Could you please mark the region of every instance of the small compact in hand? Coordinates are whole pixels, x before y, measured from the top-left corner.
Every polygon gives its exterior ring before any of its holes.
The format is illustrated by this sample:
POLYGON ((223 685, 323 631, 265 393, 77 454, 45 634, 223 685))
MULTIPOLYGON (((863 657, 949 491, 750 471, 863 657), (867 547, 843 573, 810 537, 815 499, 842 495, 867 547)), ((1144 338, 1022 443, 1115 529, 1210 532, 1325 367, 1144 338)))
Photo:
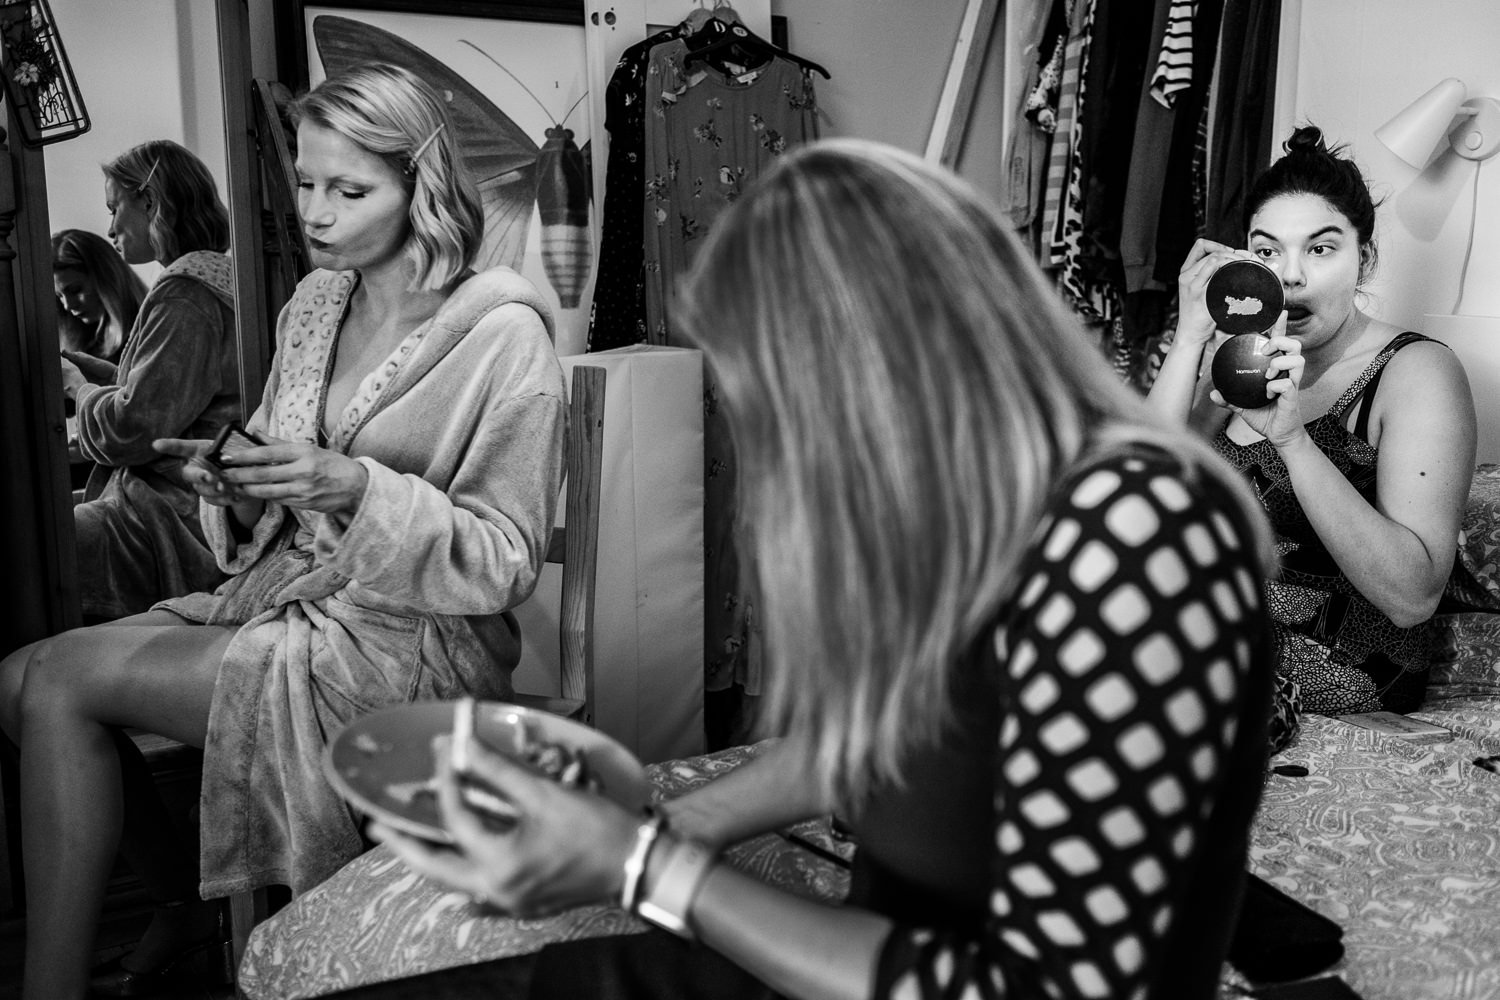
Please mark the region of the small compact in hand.
POLYGON ((1246 333, 1233 336, 1220 345, 1212 358, 1211 375, 1214 386, 1229 404, 1245 409, 1253 409, 1269 405, 1273 400, 1267 393, 1267 370, 1275 354, 1267 351, 1270 339, 1258 333, 1246 333))
POLYGON ((242 427, 238 421, 230 421, 220 428, 208 452, 202 458, 216 468, 222 468, 229 464, 234 464, 233 459, 238 453, 250 448, 263 446, 267 443, 242 427))

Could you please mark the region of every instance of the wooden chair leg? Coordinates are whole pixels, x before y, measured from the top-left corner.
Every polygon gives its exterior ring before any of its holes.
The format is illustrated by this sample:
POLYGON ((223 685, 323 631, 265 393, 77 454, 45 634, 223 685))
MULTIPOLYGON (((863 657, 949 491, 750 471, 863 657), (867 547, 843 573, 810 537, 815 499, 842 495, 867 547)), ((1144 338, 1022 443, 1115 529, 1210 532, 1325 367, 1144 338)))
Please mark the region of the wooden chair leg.
POLYGON ((234 894, 229 898, 231 950, 234 974, 236 978, 247 947, 250 934, 254 927, 270 915, 270 902, 268 889, 262 888, 234 894))

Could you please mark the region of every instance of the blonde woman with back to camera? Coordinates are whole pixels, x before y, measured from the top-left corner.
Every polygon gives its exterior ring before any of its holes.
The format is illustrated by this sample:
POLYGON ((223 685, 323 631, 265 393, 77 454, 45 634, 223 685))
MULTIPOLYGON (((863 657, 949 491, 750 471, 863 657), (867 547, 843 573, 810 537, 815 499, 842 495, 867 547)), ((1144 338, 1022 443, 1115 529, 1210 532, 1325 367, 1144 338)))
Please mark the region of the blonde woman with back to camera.
POLYGON ((206 440, 162 439, 156 449, 186 461, 188 481, 202 498, 206 536, 229 580, 215 591, 174 599, 122 622, 76 630, 24 648, 0 662, 0 724, 21 749, 23 848, 30 905, 23 996, 28 999, 160 993, 220 942, 217 897, 275 882, 303 892, 365 849, 358 826, 320 773, 324 736, 370 710, 413 699, 507 696, 520 642, 510 609, 530 595, 548 542, 561 478, 566 398, 546 307, 533 287, 509 268, 473 274, 483 221, 440 97, 405 70, 375 63, 325 81, 296 102, 299 211, 316 266, 279 316, 273 371, 248 429, 264 441, 212 465, 206 440), (120 726, 137 726, 205 749, 199 867, 187 846, 142 823, 154 792, 131 741, 111 739, 120 726), (126 855, 159 905, 137 950, 90 978, 88 955, 121 830, 126 855))
POLYGON ((722 388, 741 461, 745 541, 757 569, 772 676, 767 723, 784 739, 749 764, 644 816, 538 778, 507 759, 478 750, 474 770, 520 806, 517 828, 495 835, 461 804, 445 753, 437 753, 444 814, 458 846, 443 852, 383 826, 374 830, 416 870, 518 916, 613 899, 663 929, 552 946, 534 956, 369 990, 369 995, 490 995, 483 983, 527 982, 528 997, 831 998, 1001 996, 1213 998, 1243 879, 1247 834, 1261 779, 1271 666, 1260 593, 1267 550, 1257 510, 1243 483, 1199 440, 1154 418, 1108 368, 989 202, 949 172, 893 148, 848 140, 816 143, 790 154, 731 208, 708 239, 685 291, 685 333, 705 351, 722 388), (843 906, 826 906, 776 890, 716 860, 723 846, 832 810, 847 820, 859 842, 852 894, 843 906))

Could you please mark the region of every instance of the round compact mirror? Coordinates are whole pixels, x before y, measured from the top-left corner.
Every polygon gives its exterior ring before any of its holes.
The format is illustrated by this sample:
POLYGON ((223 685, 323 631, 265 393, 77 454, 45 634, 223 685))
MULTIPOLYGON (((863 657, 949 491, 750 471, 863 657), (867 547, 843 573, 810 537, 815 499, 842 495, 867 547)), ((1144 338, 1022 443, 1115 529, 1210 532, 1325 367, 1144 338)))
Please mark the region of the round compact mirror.
POLYGON ((1284 307, 1284 294, 1279 276, 1267 266, 1257 261, 1246 259, 1234 259, 1223 264, 1210 276, 1206 290, 1206 303, 1218 329, 1232 335, 1262 333, 1269 330, 1284 307))

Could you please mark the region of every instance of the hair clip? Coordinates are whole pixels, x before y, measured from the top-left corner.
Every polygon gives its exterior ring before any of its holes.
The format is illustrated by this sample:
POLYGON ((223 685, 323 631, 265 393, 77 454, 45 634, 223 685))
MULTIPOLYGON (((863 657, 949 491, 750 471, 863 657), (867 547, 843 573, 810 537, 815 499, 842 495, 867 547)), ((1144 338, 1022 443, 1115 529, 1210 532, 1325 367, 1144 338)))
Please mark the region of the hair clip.
POLYGON ((415 174, 418 162, 421 156, 437 137, 444 128, 447 122, 440 122, 428 137, 418 146, 408 158, 405 172, 409 175, 415 174))
POLYGON ((159 156, 153 163, 145 178, 136 189, 137 194, 145 192, 160 162, 159 156))

